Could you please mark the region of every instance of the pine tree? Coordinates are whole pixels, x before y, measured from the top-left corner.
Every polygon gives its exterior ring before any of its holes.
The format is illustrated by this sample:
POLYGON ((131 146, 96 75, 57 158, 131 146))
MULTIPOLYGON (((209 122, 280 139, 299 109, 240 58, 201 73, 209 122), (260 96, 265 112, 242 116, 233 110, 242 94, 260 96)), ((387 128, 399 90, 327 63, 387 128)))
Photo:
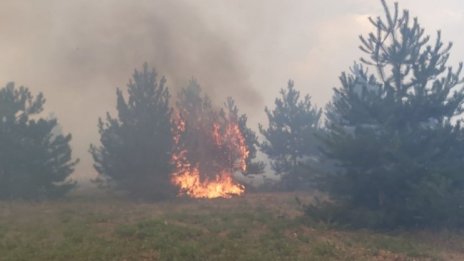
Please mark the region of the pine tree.
POLYGON ((341 77, 341 87, 336 89, 332 102, 327 106, 328 134, 325 141, 327 155, 339 163, 340 171, 328 176, 326 180, 333 195, 351 208, 363 209, 375 214, 377 220, 367 222, 358 216, 356 223, 372 223, 379 226, 399 226, 453 224, 460 223, 464 213, 461 207, 464 197, 464 160, 463 131, 459 120, 453 125, 454 118, 463 112, 464 93, 462 89, 461 63, 456 71, 447 65, 451 44, 444 45, 439 31, 433 44, 416 18, 411 19, 408 11, 399 12, 397 2, 392 11, 383 0, 385 18, 369 19, 376 30, 365 37, 361 36, 361 50, 368 56, 361 59, 364 65, 355 64, 351 69, 351 73, 343 73, 341 77))
POLYGON ((247 175, 262 174, 264 171, 265 163, 261 161, 256 161, 256 158, 259 144, 257 135, 252 129, 247 126, 247 118, 246 114, 239 115, 239 111, 232 97, 228 97, 225 104, 225 111, 233 118, 239 123, 240 130, 244 137, 249 153, 248 157, 246 161, 247 169, 245 174, 247 175))
POLYGON ((63 196, 67 192, 75 186, 75 182, 68 179, 78 161, 72 159, 70 144, 71 134, 64 136, 53 132, 59 126, 56 118, 46 119, 39 117, 43 110, 45 99, 41 92, 35 98, 28 89, 24 87, 15 88, 14 83, 10 83, 0 90, 0 199, 39 199, 63 196))
POLYGON ((246 115, 239 115, 238 109, 232 98, 227 99, 224 108, 215 107, 207 94, 203 94, 200 85, 193 79, 187 87, 182 89, 179 93, 176 108, 185 130, 180 133, 179 141, 176 146, 179 151, 185 150, 189 152, 186 155, 188 162, 193 166, 197 166, 203 178, 213 179, 224 170, 233 172, 241 170, 241 167, 237 166, 237 162, 242 157, 237 150, 237 136, 227 137, 227 133, 230 127, 236 124, 238 125, 240 132, 243 136, 245 145, 249 151, 245 164, 249 167, 244 174, 257 174, 264 168, 262 162, 252 162, 256 155, 256 136, 254 132, 246 126, 246 115), (220 139, 226 139, 219 144, 214 136, 215 128, 220 139))
POLYGON ((121 89, 116 90, 118 118, 114 118, 107 112, 106 122, 100 119, 98 124, 101 146, 97 147, 92 145, 90 149, 95 162, 94 166, 100 175, 100 182, 107 185, 113 185, 117 188, 127 192, 131 196, 141 199, 163 199, 175 195, 175 188, 171 185, 170 178, 172 170, 171 162, 172 142, 172 132, 171 118, 172 110, 169 104, 170 95, 164 76, 159 80, 156 72, 149 69, 146 63, 141 71, 135 70, 132 78, 127 85, 128 98, 126 100, 121 89))
POLYGON ((283 189, 292 190, 302 186, 310 180, 311 176, 314 172, 313 167, 319 158, 320 150, 319 152, 317 135, 321 132, 320 123, 320 119, 322 111, 312 105, 310 96, 306 95, 303 99, 300 99, 300 92, 295 89, 293 81, 289 81, 287 88, 280 90, 281 97, 275 99, 275 107, 272 111, 266 107, 265 110, 268 120, 268 126, 266 130, 260 123, 259 128, 261 133, 265 139, 260 146, 261 150, 270 158, 272 169, 278 174, 282 176, 282 183, 283 189))
POLYGON ((200 86, 195 80, 191 80, 187 87, 180 90, 177 97, 176 108, 178 116, 184 126, 184 131, 176 135, 179 135, 178 143, 175 148, 180 151, 184 150, 188 151, 186 156, 188 161, 193 166, 197 166, 202 174, 206 174, 212 179, 217 175, 222 167, 227 164, 227 157, 223 156, 223 152, 219 151, 220 149, 215 143, 211 133, 214 124, 219 121, 220 116, 218 112, 213 106, 211 99, 205 94, 203 94, 200 86))

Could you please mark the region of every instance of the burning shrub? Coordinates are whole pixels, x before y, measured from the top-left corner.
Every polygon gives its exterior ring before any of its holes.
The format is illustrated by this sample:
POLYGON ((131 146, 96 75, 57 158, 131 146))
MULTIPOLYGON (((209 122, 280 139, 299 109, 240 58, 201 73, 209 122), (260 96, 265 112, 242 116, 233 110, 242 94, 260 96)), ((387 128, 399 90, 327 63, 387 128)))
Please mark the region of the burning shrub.
POLYGON ((177 105, 177 111, 175 119, 174 139, 175 145, 172 160, 175 166, 175 170, 171 181, 180 188, 182 193, 192 197, 204 198, 227 197, 234 195, 241 195, 244 191, 244 187, 233 180, 234 172, 247 172, 247 165, 250 161, 250 147, 255 152, 256 137, 252 131, 246 128, 246 116, 239 117, 237 108, 230 97, 226 104, 226 110, 214 108, 208 96, 202 96, 201 87, 193 80, 188 87, 183 89, 179 94, 177 105), (243 130, 249 131, 248 139, 243 135, 243 130))
POLYGON ((176 190, 180 190, 180 194, 200 198, 229 197, 233 195, 239 195, 244 192, 244 186, 237 183, 233 178, 234 172, 248 173, 247 164, 253 165, 253 172, 258 172, 264 164, 250 161, 256 156, 256 134, 246 127, 246 115, 238 116, 238 110, 232 99, 228 99, 225 109, 216 109, 206 95, 202 96, 200 87, 194 82, 180 92, 174 115, 169 104, 169 93, 164 78, 157 82, 157 75, 145 65, 142 72, 135 71, 133 79, 128 85, 129 99, 125 100, 121 91, 117 90, 117 101, 118 119, 113 118, 108 114, 106 124, 100 119, 99 124, 101 147, 91 146, 91 152, 94 158, 96 170, 100 173, 99 182, 107 185, 112 184, 138 198, 165 198, 176 194, 176 190))

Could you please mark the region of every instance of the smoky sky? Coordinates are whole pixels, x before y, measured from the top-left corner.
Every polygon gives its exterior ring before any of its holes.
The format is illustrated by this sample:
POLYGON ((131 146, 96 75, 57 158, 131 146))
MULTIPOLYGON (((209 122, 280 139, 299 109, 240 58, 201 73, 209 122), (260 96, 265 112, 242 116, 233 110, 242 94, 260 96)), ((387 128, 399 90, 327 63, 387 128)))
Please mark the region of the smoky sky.
MULTIPOLYGON (((284 88, 289 78, 295 80, 296 87, 305 94, 310 94, 317 105, 322 106, 330 99, 333 87, 338 85, 338 76, 363 54, 357 48, 359 34, 368 32, 370 28, 367 17, 382 15, 380 1, 364 0, 328 1, 304 0, 235 1, 217 0, 99 0, 45 0, 37 1, 15 0, 1 0, 0 5, 0 84, 5 85, 9 80, 28 87, 35 93, 42 91, 47 99, 46 113, 53 112, 58 118, 63 130, 73 134, 72 146, 75 156, 81 158, 75 177, 87 177, 95 175, 88 151, 89 144, 98 142, 97 119, 108 111, 114 112, 116 87, 124 88, 134 69, 146 62, 167 78, 172 94, 194 77, 218 105, 228 96, 234 97, 241 111, 249 115, 251 127, 255 129, 258 122, 265 123, 264 106, 271 106, 280 88, 284 88)), ((417 16, 432 36, 437 29, 443 29, 443 40, 455 42, 450 62, 456 63, 464 58, 464 39, 461 32, 464 21, 464 2, 457 0, 429 1, 405 0, 400 2, 400 7, 410 9, 413 16, 417 16)))

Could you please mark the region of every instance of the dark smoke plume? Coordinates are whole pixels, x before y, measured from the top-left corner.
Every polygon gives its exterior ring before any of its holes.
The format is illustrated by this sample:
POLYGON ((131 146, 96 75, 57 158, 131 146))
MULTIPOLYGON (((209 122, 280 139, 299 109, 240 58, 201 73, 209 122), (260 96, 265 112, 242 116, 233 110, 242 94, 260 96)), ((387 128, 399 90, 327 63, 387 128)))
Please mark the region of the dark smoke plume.
POLYGON ((15 80, 35 91, 43 91, 47 99, 46 110, 55 112, 65 132, 73 132, 73 151, 83 160, 78 169, 79 175, 93 172, 90 158, 87 152, 88 145, 97 139, 96 119, 108 111, 113 112, 115 105, 115 88, 124 86, 134 69, 146 62, 167 78, 171 91, 174 95, 180 87, 184 87, 192 77, 198 79, 207 94, 221 104, 227 96, 233 96, 246 108, 262 105, 261 98, 251 86, 247 73, 248 68, 243 63, 236 51, 236 47, 228 41, 227 32, 220 31, 213 24, 206 21, 199 6, 190 1, 146 1, 104 0, 100 1, 86 0, 65 1, 47 0, 28 2, 9 0, 1 4, 0 19, 0 30, 3 34, 0 43, 7 60, 15 61, 16 67, 8 69, 2 79, 15 80))

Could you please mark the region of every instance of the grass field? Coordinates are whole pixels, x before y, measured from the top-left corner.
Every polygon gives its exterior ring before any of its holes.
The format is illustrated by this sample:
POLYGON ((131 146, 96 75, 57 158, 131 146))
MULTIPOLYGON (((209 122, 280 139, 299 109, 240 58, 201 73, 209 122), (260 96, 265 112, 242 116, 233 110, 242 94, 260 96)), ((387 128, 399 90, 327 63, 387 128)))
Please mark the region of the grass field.
MULTIPOLYGON (((426 231, 384 233, 336 228, 328 224, 315 223, 303 218, 293 193, 277 193, 275 194, 249 194, 243 197, 230 199, 203 200, 178 199, 171 202, 157 203, 136 203, 121 199, 99 198, 77 196, 61 201, 36 203, 18 202, 0 202, 0 260, 269 260, 464 260, 464 235, 456 232, 442 231, 438 232, 426 231)), ((300 198, 308 203, 311 199, 311 195, 299 194, 300 198)))

